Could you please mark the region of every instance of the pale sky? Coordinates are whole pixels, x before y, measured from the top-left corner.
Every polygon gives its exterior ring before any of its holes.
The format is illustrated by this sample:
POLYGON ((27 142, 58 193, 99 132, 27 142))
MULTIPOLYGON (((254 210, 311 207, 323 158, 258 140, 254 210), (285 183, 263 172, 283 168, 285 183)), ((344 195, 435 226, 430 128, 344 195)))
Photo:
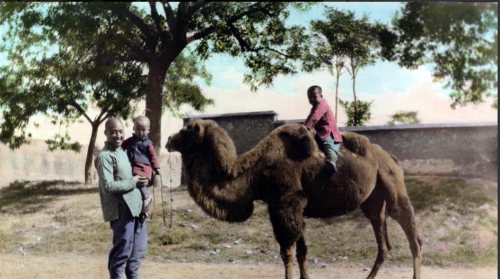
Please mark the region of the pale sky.
MULTIPOLYGON (((432 65, 425 65, 416 70, 401 69, 396 63, 378 61, 375 65, 361 69, 356 80, 356 92, 359 100, 373 101, 372 117, 366 125, 384 125, 390 120, 389 116, 402 110, 417 111, 422 124, 441 123, 497 122, 498 110, 491 108, 492 99, 484 104, 451 109, 450 91, 443 88, 444 83, 433 83, 432 78, 432 65)), ((201 80, 196 81, 202 86, 205 96, 214 99, 215 104, 207 108, 204 115, 213 114, 275 110, 279 115, 278 120, 295 119, 305 119, 311 109, 306 96, 306 89, 313 84, 323 87, 323 94, 334 111, 335 91, 335 80, 326 70, 313 73, 300 73, 294 76, 279 76, 270 88, 260 88, 257 93, 252 93, 247 85, 242 84, 243 74, 247 72, 242 59, 233 58, 228 55, 214 55, 206 62, 206 66, 213 76, 212 84, 208 86, 201 80)), ((330 2, 325 4, 339 8, 353 10, 359 18, 366 12, 371 19, 389 23, 395 13, 403 4, 393 2, 389 3, 373 2, 356 3, 350 2, 334 3, 330 2)), ((60 128, 52 126, 47 118, 39 117, 31 123, 30 130, 35 138, 44 139, 51 138, 60 128), (33 122, 40 123, 40 128, 34 129, 33 122)), ((182 119, 174 118, 167 112, 162 119, 163 133, 162 146, 164 146, 168 136, 182 128, 182 119)), ((314 9, 305 13, 292 12, 288 24, 303 24, 307 26, 309 20, 323 18, 322 10, 314 9)), ((77 139, 83 144, 87 144, 90 137, 90 125, 85 122, 81 124, 75 124, 69 129, 73 139, 77 139)), ((344 73, 339 82, 339 99, 352 101, 352 82, 348 74, 344 73)), ((339 106, 338 124, 343 127, 347 119, 343 109, 339 106)), ((104 128, 101 126, 97 143, 101 146, 105 139, 103 133, 104 128)), ((203 114, 183 106, 182 111, 197 115, 203 114)), ((131 136, 132 128, 130 124, 125 131, 127 136, 131 136)), ((138 5, 148 9, 147 3, 138 3, 138 5)), ((142 102, 138 111, 142 112, 145 106, 142 102)), ((94 111, 90 111, 91 119, 98 113, 94 111)), ((0 54, 0 65, 6 58, 0 54)))

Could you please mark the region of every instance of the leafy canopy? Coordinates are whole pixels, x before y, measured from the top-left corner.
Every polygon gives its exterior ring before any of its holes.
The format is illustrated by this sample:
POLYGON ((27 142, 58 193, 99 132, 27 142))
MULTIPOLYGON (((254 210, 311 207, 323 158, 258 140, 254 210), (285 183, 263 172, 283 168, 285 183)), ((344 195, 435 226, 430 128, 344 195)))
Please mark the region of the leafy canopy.
POLYGON ((498 3, 436 3, 410 2, 394 17, 393 22, 394 28, 393 32, 387 30, 384 34, 384 56, 390 60, 396 60, 402 66, 409 68, 415 68, 426 63, 435 63, 434 76, 437 81, 445 81, 445 87, 453 90, 451 97, 453 101, 451 105, 453 109, 458 105, 463 106, 470 103, 476 104, 484 101, 484 97, 496 97, 498 64, 498 3))

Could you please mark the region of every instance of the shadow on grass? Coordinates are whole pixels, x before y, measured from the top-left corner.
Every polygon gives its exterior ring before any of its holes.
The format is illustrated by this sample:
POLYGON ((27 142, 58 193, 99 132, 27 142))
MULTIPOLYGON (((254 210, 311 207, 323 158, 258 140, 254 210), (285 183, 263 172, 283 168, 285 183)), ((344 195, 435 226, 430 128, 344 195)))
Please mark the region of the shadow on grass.
MULTIPOLYGON (((413 207, 416 215, 426 210, 439 211, 439 207, 446 207, 447 210, 452 210, 464 215, 473 213, 480 206, 486 203, 494 203, 494 201, 488 194, 488 190, 483 187, 488 185, 474 184, 467 184, 465 179, 441 177, 437 178, 431 182, 424 181, 415 177, 408 177, 404 179, 407 192, 413 207)), ((360 221, 360 227, 369 223, 361 221, 366 218, 359 208, 354 211, 344 215, 332 218, 322 219, 325 224, 334 224, 338 222, 351 221, 360 221)))
POLYGON ((39 211, 45 209, 48 203, 54 201, 57 197, 62 196, 85 194, 94 193, 98 193, 98 187, 88 188, 78 182, 52 181, 31 182, 29 181, 15 181, 8 186, 0 189, 0 213, 6 213, 27 214, 39 211))
POLYGON ((409 198, 417 214, 425 210, 429 210, 434 211, 443 206, 448 210, 452 210, 464 215, 473 213, 482 205, 488 203, 494 203, 494 200, 486 194, 484 187, 480 184, 474 185, 468 185, 465 180, 458 178, 442 178, 435 182, 431 183, 414 178, 406 178, 405 182, 409 198))

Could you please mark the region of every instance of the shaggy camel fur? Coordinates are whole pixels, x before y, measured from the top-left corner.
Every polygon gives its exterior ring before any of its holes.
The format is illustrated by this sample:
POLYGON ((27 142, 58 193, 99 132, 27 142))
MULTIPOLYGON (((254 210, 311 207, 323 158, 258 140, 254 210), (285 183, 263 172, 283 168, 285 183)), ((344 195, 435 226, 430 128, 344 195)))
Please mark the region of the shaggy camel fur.
POLYGON ((241 222, 247 220, 253 213, 253 201, 260 200, 266 202, 275 237, 280 245, 281 254, 285 267, 286 278, 292 278, 293 251, 296 246, 296 255, 300 270, 301 278, 308 278, 306 259, 307 249, 304 238, 305 225, 304 217, 325 218, 343 215, 360 207, 365 216, 371 221, 378 246, 377 258, 368 278, 374 278, 391 247, 387 232, 386 219, 388 215, 398 222, 406 234, 413 257, 414 279, 420 278, 421 248, 422 243, 417 230, 413 209, 405 188, 402 171, 395 158, 376 145, 369 142, 368 138, 354 133, 346 132, 342 133, 344 142, 337 163, 338 173, 329 177, 324 169, 324 156, 318 147, 313 134, 298 124, 288 124, 275 129, 255 147, 246 153, 237 156, 233 142, 224 130, 211 120, 194 119, 190 121, 183 129, 169 138, 166 148, 171 152, 176 150, 182 154, 183 173, 190 195, 206 213, 220 220, 231 222, 241 222))

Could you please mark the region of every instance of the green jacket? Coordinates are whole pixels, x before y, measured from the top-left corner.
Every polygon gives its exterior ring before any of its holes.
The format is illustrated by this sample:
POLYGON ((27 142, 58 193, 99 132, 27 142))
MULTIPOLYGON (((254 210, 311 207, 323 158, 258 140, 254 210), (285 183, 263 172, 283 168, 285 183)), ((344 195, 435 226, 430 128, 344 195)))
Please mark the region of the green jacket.
POLYGON ((102 208, 103 216, 105 222, 116 220, 119 216, 119 209, 118 204, 121 198, 125 202, 134 217, 138 217, 142 211, 143 203, 140 190, 136 186, 133 177, 131 165, 126 153, 120 148, 117 148, 105 141, 105 146, 96 158, 94 162, 99 178, 99 185, 100 199, 102 208), (112 155, 116 158, 118 179, 114 182, 113 165, 112 155))

